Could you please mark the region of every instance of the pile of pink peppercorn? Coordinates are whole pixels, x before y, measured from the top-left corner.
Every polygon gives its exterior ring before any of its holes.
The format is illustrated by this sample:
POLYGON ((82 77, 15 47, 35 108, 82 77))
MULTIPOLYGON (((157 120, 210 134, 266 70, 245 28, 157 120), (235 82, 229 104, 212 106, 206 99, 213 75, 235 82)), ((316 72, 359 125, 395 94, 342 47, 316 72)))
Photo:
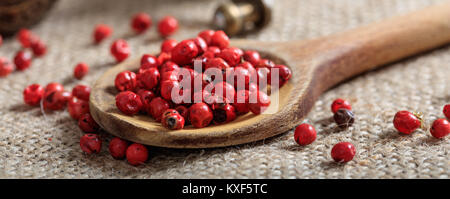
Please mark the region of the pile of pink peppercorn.
MULTIPOLYGON (((291 71, 287 66, 274 64, 271 60, 261 58, 258 52, 249 50, 245 51, 238 48, 229 46, 229 37, 222 31, 205 30, 199 33, 197 37, 178 42, 174 40, 165 40, 161 46, 161 52, 156 56, 145 53, 141 59, 139 71, 124 71, 118 74, 115 79, 115 87, 119 92, 116 97, 117 108, 124 114, 131 115, 142 113, 150 115, 164 126, 172 130, 182 129, 186 124, 190 123, 196 128, 202 128, 212 124, 222 124, 230 122, 240 115, 250 112, 260 115, 270 104, 270 99, 267 94, 258 88, 258 81, 266 81, 271 84, 271 69, 276 68, 279 72, 279 85, 283 86, 291 77, 291 71), (207 73, 207 69, 218 69, 222 80, 216 81, 217 74, 211 75, 207 73), (180 98, 173 95, 174 89, 179 90, 180 98), (242 88, 238 87, 238 80, 243 80, 242 88), (196 69, 194 65, 196 60, 201 66, 196 69), (254 95, 255 100, 253 104, 248 100, 254 95), (186 75, 182 76, 183 71, 186 75), (199 98, 196 102, 195 97, 199 98)), ((120 40, 120 48, 113 46, 111 51, 118 61, 122 61, 128 52, 126 41, 120 40)))
MULTIPOLYGON (((178 30, 178 22, 174 17, 166 16, 160 20, 157 27, 160 35, 165 39, 161 46, 161 52, 156 55, 144 54, 141 58, 139 71, 123 71, 116 76, 114 84, 118 92, 116 99, 117 108, 125 115, 147 114, 169 129, 174 130, 181 129, 190 124, 196 128, 202 128, 212 124, 218 125, 233 121, 237 117, 246 113, 261 114, 270 104, 270 99, 265 89, 258 86, 261 80, 271 83, 271 70, 278 69, 278 86, 283 86, 290 78, 292 74, 288 67, 276 64, 271 60, 262 58, 258 51, 244 50, 230 46, 228 36, 222 31, 206 30, 199 33, 196 37, 178 42, 167 38, 178 30), (205 71, 212 68, 220 70, 223 81, 217 82, 205 71), (180 94, 190 93, 190 102, 174 97, 172 92, 173 88, 180 88, 180 94), (189 80, 191 89, 182 89, 181 82, 186 82, 186 76, 189 80), (238 79, 245 81, 243 87, 236 87, 238 79), (194 62, 201 63, 200 69, 194 67, 194 62), (250 102, 250 96, 255 96, 256 101, 250 102), (195 79, 200 79, 200 85, 196 85, 195 79), (183 71, 187 72, 187 76, 179 74, 183 71)), ((102 147, 102 139, 99 135, 100 127, 90 115, 89 104, 90 87, 80 84, 74 87, 71 92, 65 90, 62 84, 52 82, 43 87, 34 83, 23 90, 23 101, 30 106, 40 106, 45 110, 63 110, 66 106, 70 116, 77 121, 80 129, 87 133, 80 138, 80 147, 86 154, 95 154, 100 152, 102 147)), ((32 56, 28 49, 37 57, 44 55, 47 50, 46 45, 31 31, 23 29, 16 35, 23 48, 15 55, 14 62, 15 68, 20 71, 27 69, 31 64, 32 56)), ((110 140, 108 149, 112 157, 116 159, 126 158, 129 163, 136 166, 145 163, 149 157, 148 148, 142 144, 134 143, 116 137, 110 140)), ((331 105, 331 111, 338 128, 345 130, 354 124, 355 119, 350 102, 337 98, 331 105)), ((410 134, 425 125, 421 115, 407 111, 398 111, 393 120, 394 127, 401 133, 410 134)), ((357 152, 355 146, 349 142, 339 142, 331 148, 331 158, 337 162, 347 162, 352 160, 357 152)), ((444 106, 443 112, 446 118, 436 119, 431 126, 430 132, 433 137, 441 139, 450 134, 450 104, 444 106)), ((296 127, 294 133, 294 141, 302 146, 311 144, 316 140, 317 132, 313 126, 305 123, 296 127)), ((138 13, 132 17, 130 25, 133 32, 140 35, 152 27, 152 19, 147 13, 138 13)), ((131 50, 127 42, 121 38, 112 42, 109 50, 118 63, 129 58, 131 50)), ((98 45, 113 34, 113 29, 106 24, 99 24, 94 28, 93 43, 98 45)), ((14 68, 13 63, 4 57, 0 57, 0 77, 7 77, 14 68)), ((75 67, 73 73, 74 78, 81 79, 89 73, 89 65, 81 61, 75 67)), ((3 40, 0 35, 0 47, 3 40)))

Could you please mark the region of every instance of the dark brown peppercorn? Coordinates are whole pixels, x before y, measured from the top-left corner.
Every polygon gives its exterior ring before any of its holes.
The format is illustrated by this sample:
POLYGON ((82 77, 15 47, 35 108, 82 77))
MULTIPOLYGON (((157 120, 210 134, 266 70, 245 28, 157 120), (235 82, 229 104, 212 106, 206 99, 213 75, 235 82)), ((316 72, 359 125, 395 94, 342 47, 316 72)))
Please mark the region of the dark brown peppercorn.
POLYGON ((344 109, 339 109, 334 115, 334 119, 337 124, 341 129, 345 129, 351 126, 354 122, 354 115, 350 110, 344 109))

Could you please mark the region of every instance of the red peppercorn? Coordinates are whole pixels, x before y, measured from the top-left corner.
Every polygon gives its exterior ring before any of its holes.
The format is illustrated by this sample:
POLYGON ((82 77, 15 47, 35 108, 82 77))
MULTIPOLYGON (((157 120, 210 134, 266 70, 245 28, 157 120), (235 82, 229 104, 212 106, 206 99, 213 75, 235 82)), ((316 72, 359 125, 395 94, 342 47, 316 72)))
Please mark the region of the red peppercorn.
POLYGON ((447 119, 450 119, 450 104, 448 104, 444 106, 443 112, 447 119))
POLYGON ((208 105, 202 102, 192 105, 189 109, 189 117, 191 122, 193 126, 197 128, 201 128, 205 127, 209 125, 213 119, 213 115, 212 111, 208 105))
POLYGON ((83 79, 83 78, 89 71, 89 67, 86 63, 80 62, 82 63, 79 63, 75 66, 74 71, 74 77, 79 80, 83 79))
POLYGON ((173 48, 177 45, 177 41, 172 39, 166 39, 166 41, 165 39, 161 45, 161 52, 163 52, 170 53, 173 48))
POLYGON ((116 76, 115 81, 115 86, 118 91, 131 91, 135 89, 137 85, 137 78, 135 73, 130 71, 123 71, 116 76))
POLYGON ((245 61, 241 63, 236 66, 237 67, 241 67, 247 69, 250 75, 250 77, 253 77, 257 75, 256 72, 256 70, 250 62, 246 61, 245 61))
POLYGON ((201 37, 197 37, 191 40, 196 44, 196 45, 198 49, 198 53, 201 54, 202 54, 207 51, 208 46, 204 39, 201 38, 201 37))
POLYGON ((171 61, 169 61, 167 62, 160 67, 160 73, 163 74, 167 72, 175 71, 179 71, 180 69, 180 67, 175 63, 171 61))
POLYGON ((84 134, 80 139, 80 146, 82 150, 83 151, 88 154, 97 153, 99 153, 101 150, 102 142, 100 138, 97 134, 84 134))
POLYGON ((394 127, 400 132, 406 134, 410 134, 414 131, 421 126, 422 119, 416 115, 407 111, 398 111, 394 117, 393 124, 394 122, 394 127))
POLYGON ((141 64, 140 69, 158 68, 158 64, 157 57, 148 54, 144 54, 141 58, 141 64))
POLYGON ((179 77, 178 72, 174 71, 171 71, 167 72, 163 73, 163 74, 161 78, 161 82, 168 81, 179 81, 179 77))
POLYGON ((275 65, 274 69, 275 68, 279 69, 279 87, 281 87, 291 78, 292 74, 291 70, 286 66, 284 65, 275 65))
POLYGON ((242 51, 240 49, 232 47, 230 47, 222 50, 217 56, 223 59, 232 67, 236 66, 237 64, 241 62, 241 53, 242 51))
POLYGON ((117 39, 119 40, 114 41, 110 49, 111 54, 114 56, 117 62, 121 62, 125 60, 129 55, 131 51, 129 46, 127 42, 126 41, 122 39, 117 39))
POLYGON ((14 58, 14 63, 16 67, 16 69, 21 71, 29 68, 31 64, 32 59, 32 55, 27 51, 24 51, 22 50, 17 52, 14 58))
POLYGON ((221 51, 222 50, 218 47, 216 46, 208 46, 208 47, 206 51, 207 52, 212 52, 214 56, 217 56, 221 51))
POLYGON ((259 91, 255 91, 257 92, 250 92, 249 101, 249 102, 248 106, 251 112, 258 115, 259 114, 263 113, 269 106, 270 104, 270 99, 268 95, 263 92, 259 91))
POLYGON ((430 130, 430 134, 431 133, 433 137, 440 139, 443 138, 449 134, 450 134, 450 123, 448 120, 444 119, 438 119, 434 121, 430 130))
POLYGON ((248 89, 250 93, 255 92, 260 90, 257 84, 253 83, 250 83, 249 85, 249 89, 248 89))
POLYGON ((160 66, 167 62, 168 61, 170 61, 172 56, 171 57, 171 52, 165 53, 167 52, 161 52, 158 57, 158 66, 160 66))
POLYGON ((145 112, 150 108, 150 104, 152 100, 152 99, 156 97, 155 93, 149 90, 141 89, 136 94, 139 95, 139 96, 143 105, 141 111, 145 112))
POLYGON ((68 103, 68 107, 67 108, 70 115, 73 119, 77 120, 83 115, 90 112, 89 106, 89 102, 78 98, 74 96, 72 96, 68 103))
POLYGON ((218 98, 223 98, 225 102, 230 103, 235 99, 236 92, 233 86, 230 84, 226 82, 222 82, 222 83, 215 84, 213 89, 211 93, 215 96, 220 97, 218 98))
POLYGON ((339 99, 334 100, 332 104, 331 105, 331 109, 333 113, 335 113, 340 109, 346 109, 351 111, 352 109, 352 108, 349 102, 343 99, 337 98, 339 99))
POLYGON ((356 149, 355 149, 354 145, 348 142, 341 142, 333 146, 331 151, 331 155, 335 162, 347 162, 351 161, 354 157, 356 153, 356 149))
POLYGON ((308 145, 315 141, 317 134, 315 128, 308 124, 304 123, 296 127, 294 134, 294 138, 297 143, 302 146, 308 145))
POLYGON ((181 87, 180 83, 177 81, 166 80, 161 83, 161 88, 160 93, 161 91, 161 96, 166 100, 171 101, 172 99, 172 90, 175 89, 180 89, 181 87))
POLYGON ((160 78, 160 74, 157 68, 151 68, 147 69, 139 74, 139 81, 141 85, 142 85, 144 89, 150 90, 154 88, 158 85, 160 78))
POLYGON ((9 75, 11 73, 13 69, 13 65, 8 59, 4 57, 0 57, 0 77, 5 77, 9 75))
POLYGON ((161 122, 163 126, 171 130, 178 130, 184 128, 185 120, 176 110, 172 109, 169 109, 165 111, 162 116, 161 122))
POLYGON ((93 35, 94 41, 94 43, 98 44, 98 43, 102 42, 102 41, 110 36, 112 32, 112 30, 108 25, 102 24, 100 24, 95 27, 93 35))
MULTIPOLYGON (((216 68, 221 70, 224 71, 228 68, 230 67, 226 61, 221 58, 217 57, 216 58, 210 59, 207 62, 204 67, 205 67, 204 69, 206 70, 210 68, 216 68)), ((208 74, 208 72, 206 71, 204 72, 208 74)))
POLYGON ((191 40, 184 40, 177 44, 171 51, 172 61, 179 65, 183 65, 190 64, 195 57, 196 57, 198 53, 198 49, 195 43, 191 40))
POLYGON ((249 62, 254 66, 256 66, 259 62, 261 58, 259 53, 256 51, 248 50, 246 51, 245 51, 243 56, 244 60, 249 62))
POLYGON ((26 87, 23 92, 23 98, 25 103, 31 106, 38 106, 44 94, 44 89, 38 84, 33 84, 26 87))
POLYGON ((111 140, 109 144, 109 151, 111 155, 114 159, 123 159, 126 155, 126 153, 129 143, 128 141, 116 137, 112 139, 111 140))
POLYGON ((24 48, 29 48, 34 40, 38 40, 38 37, 31 32, 30 30, 26 29, 22 29, 18 32, 17 37, 17 38, 21 44, 24 48))
POLYGON ((134 166, 137 166, 143 164, 148 158, 148 150, 144 145, 136 143, 134 143, 129 146, 128 147, 126 151, 126 156, 128 163, 134 166))
POLYGON ((200 37, 208 44, 206 45, 210 45, 211 44, 211 40, 215 32, 214 30, 205 30, 201 32, 197 35, 200 37))
POLYGON ((155 97, 150 103, 149 111, 148 109, 147 112, 151 114, 154 119, 158 122, 162 121, 161 120, 162 115, 166 110, 170 108, 170 106, 168 102, 162 98, 160 97, 155 97))
POLYGON ((236 89, 236 90, 240 90, 248 88, 248 84, 250 83, 251 76, 250 72, 246 69, 242 67, 231 67, 233 68, 228 68, 225 73, 225 78, 228 83, 233 84, 236 89))
POLYGON ((192 96, 193 100, 193 103, 206 102, 204 103, 209 102, 213 100, 207 99, 211 97, 211 93, 206 90, 202 89, 203 90, 200 90, 194 93, 193 98, 192 96))
POLYGON ((186 106, 180 105, 176 107, 175 106, 175 110, 184 118, 186 123, 188 123, 189 117, 189 110, 186 106))
POLYGON ((249 91, 247 90, 239 90, 236 95, 235 101, 233 102, 233 106, 234 106, 236 111, 238 115, 242 115, 247 113, 250 111, 248 107, 249 97, 249 91))
POLYGON ((211 38, 211 40, 210 45, 219 47, 221 49, 225 49, 229 44, 229 39, 225 32, 220 30, 218 31, 216 31, 211 38))
POLYGON ((216 103, 212 105, 213 115, 213 120, 215 124, 223 124, 228 123, 236 119, 237 116, 235 110, 234 106, 230 104, 226 103, 216 103))
POLYGON ((93 118, 90 113, 86 113, 82 115, 81 115, 78 120, 78 125, 81 130, 86 133, 91 133, 98 132, 100 128, 100 127, 93 118))
POLYGON ((133 115, 139 112, 143 106, 140 98, 138 95, 130 91, 122 91, 124 92, 120 92, 116 97, 116 105, 121 112, 127 115, 133 115))
POLYGON ((267 68, 269 69, 274 67, 275 65, 276 64, 272 61, 268 59, 260 59, 260 60, 257 64, 253 65, 257 68, 267 68))
POLYGON ((78 84, 80 85, 75 86, 72 90, 72 95, 80 99, 87 101, 89 101, 89 99, 91 88, 89 86, 78 84))
POLYGON ((138 34, 140 34, 147 30, 152 24, 152 20, 150 16, 148 14, 144 13, 137 13, 132 19, 131 26, 134 31, 138 34))
POLYGON ((37 57, 39 57, 45 55, 47 51, 47 46, 40 40, 36 40, 31 43, 31 48, 33 52, 33 54, 37 57))
POLYGON ((270 69, 263 67, 259 67, 261 68, 256 68, 256 75, 252 77, 251 81, 258 84, 258 85, 263 86, 263 84, 271 84, 271 73, 270 69), (255 82, 255 78, 257 78, 256 80, 255 82))
POLYGON ((47 93, 55 91, 64 91, 64 89, 63 85, 59 84, 61 83, 54 82, 50 82, 52 83, 47 84, 44 90, 45 93, 47 93))
POLYGON ((165 17, 159 21, 158 28, 159 33, 162 37, 166 37, 171 35, 175 33, 177 31, 178 27, 178 20, 171 16, 167 16, 165 17))
POLYGON ((53 91, 51 92, 46 92, 44 93, 43 102, 43 108, 47 110, 60 110, 64 109, 64 108, 71 97, 72 97, 70 92, 64 91, 53 91))

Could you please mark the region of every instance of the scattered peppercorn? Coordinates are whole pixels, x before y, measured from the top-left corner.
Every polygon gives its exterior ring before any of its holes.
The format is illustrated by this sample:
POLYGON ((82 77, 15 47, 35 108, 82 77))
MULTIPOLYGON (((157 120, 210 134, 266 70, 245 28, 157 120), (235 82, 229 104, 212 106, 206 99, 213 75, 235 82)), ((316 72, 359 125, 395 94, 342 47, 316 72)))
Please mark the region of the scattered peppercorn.
POLYGON ((14 62, 17 70, 18 70, 22 71, 29 68, 31 64, 32 58, 32 57, 31 53, 27 51, 22 50, 17 52, 14 58, 14 62))
POLYGON ((334 115, 334 117, 333 117, 336 123, 341 129, 345 129, 351 126, 354 122, 354 115, 352 111, 345 109, 339 109, 334 115))
POLYGON ((109 151, 112 157, 116 159, 121 159, 125 158, 127 149, 129 144, 128 141, 116 137, 112 139, 111 140, 109 144, 109 151))
POLYGON ((38 106, 40 102, 44 95, 44 89, 38 84, 33 84, 26 87, 23 92, 23 98, 25 103, 31 106, 38 106))
POLYGON ((79 63, 75 66, 74 71, 74 77, 79 80, 83 79, 83 78, 89 71, 89 67, 86 63, 80 62, 82 63, 79 63))
POLYGON ((148 158, 148 151, 146 147, 144 145, 136 143, 134 143, 129 146, 128 147, 126 151, 126 156, 127 160, 131 165, 136 166, 143 164, 148 158))
POLYGON ((78 125, 80 129, 84 132, 89 133, 94 133, 99 131, 100 127, 93 118, 89 112, 80 116, 78 120, 78 125))
POLYGON ((9 75, 13 70, 13 65, 8 59, 4 57, 0 57, 0 77, 5 77, 9 75))
POLYGON ((110 50, 111 53, 115 58, 117 62, 121 62, 125 60, 130 54, 130 48, 128 44, 125 40, 121 39, 118 39, 112 43, 110 50))
POLYGON ((410 134, 422 125, 422 118, 419 117, 419 115, 411 113, 407 111, 400 111, 395 114, 393 122, 395 128, 400 132, 406 134, 410 134))
POLYGON ((174 17, 170 16, 167 16, 160 20, 160 21, 158 25, 158 29, 159 33, 162 37, 167 37, 173 34, 177 31, 178 27, 178 22, 174 17))
POLYGON ((91 89, 90 87, 85 85, 79 84, 80 85, 76 85, 72 90, 72 95, 80 99, 87 101, 89 101, 90 93, 91 89))
POLYGON ((449 134, 450 134, 450 123, 448 120, 444 119, 438 119, 434 121, 430 130, 430 134, 431 133, 433 137, 440 139, 443 138, 449 134))
POLYGON ((112 29, 107 25, 103 24, 100 24, 96 26, 93 33, 94 42, 95 44, 99 44, 101 42, 105 39, 109 37, 112 33, 112 29))
POLYGON ((308 145, 315 141, 317 134, 315 128, 308 124, 304 123, 296 127, 294 134, 294 138, 297 143, 302 146, 308 145))
POLYGON ((351 111, 352 109, 352 108, 349 102, 343 99, 337 98, 339 99, 334 100, 331 106, 331 109, 333 113, 336 113, 339 109, 343 108, 341 109, 346 109, 351 111))
POLYGON ((67 103, 71 97, 72 97, 70 92, 64 91, 52 91, 50 92, 46 92, 44 93, 43 102, 43 108, 47 110, 60 110, 64 109, 67 103))
POLYGON ((448 104, 444 106, 443 111, 444 114, 446 118, 450 120, 450 104, 448 104))
POLYGON ((47 51, 47 46, 40 40, 34 40, 36 41, 32 41, 31 46, 30 46, 34 55, 34 56, 39 57, 45 55, 47 51))
POLYGON ((80 139, 80 146, 83 151, 88 154, 99 153, 101 150, 102 141, 101 141, 100 137, 96 134, 84 134, 80 139))
POLYGON ((138 34, 140 34, 144 32, 151 27, 152 23, 152 19, 151 18, 148 14, 144 13, 137 13, 132 19, 131 26, 134 31, 138 34))
POLYGON ((44 90, 45 93, 47 93, 55 91, 64 91, 64 89, 63 85, 59 84, 61 83, 54 82, 50 82, 52 83, 47 84, 44 90))
POLYGON ((354 157, 356 153, 356 149, 355 149, 354 145, 348 142, 341 142, 335 145, 334 145, 331 151, 331 155, 335 162, 347 162, 351 161, 354 157))
POLYGON ((67 109, 70 115, 73 119, 77 120, 83 115, 90 112, 89 106, 89 102, 78 98, 74 96, 72 96, 68 102, 68 104, 67 109))
POLYGON ((29 30, 27 29, 22 29, 18 32, 17 36, 17 40, 21 43, 22 47, 27 48, 31 47, 32 42, 39 39, 36 35, 29 30))

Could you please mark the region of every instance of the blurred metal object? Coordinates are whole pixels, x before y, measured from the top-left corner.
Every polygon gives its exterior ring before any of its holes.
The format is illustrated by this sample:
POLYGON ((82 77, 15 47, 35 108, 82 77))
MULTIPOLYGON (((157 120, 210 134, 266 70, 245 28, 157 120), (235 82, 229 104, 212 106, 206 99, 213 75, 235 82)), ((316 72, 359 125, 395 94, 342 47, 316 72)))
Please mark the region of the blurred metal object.
POLYGON ((0 0, 0 34, 5 35, 12 35, 21 28, 28 27, 37 23, 41 20, 50 9, 57 0, 0 0))
POLYGON ((216 11, 214 15, 213 21, 213 25, 218 29, 223 30, 230 36, 242 34, 259 30, 266 26, 270 22, 271 18, 273 1, 271 0, 232 0, 219 6, 216 11))

